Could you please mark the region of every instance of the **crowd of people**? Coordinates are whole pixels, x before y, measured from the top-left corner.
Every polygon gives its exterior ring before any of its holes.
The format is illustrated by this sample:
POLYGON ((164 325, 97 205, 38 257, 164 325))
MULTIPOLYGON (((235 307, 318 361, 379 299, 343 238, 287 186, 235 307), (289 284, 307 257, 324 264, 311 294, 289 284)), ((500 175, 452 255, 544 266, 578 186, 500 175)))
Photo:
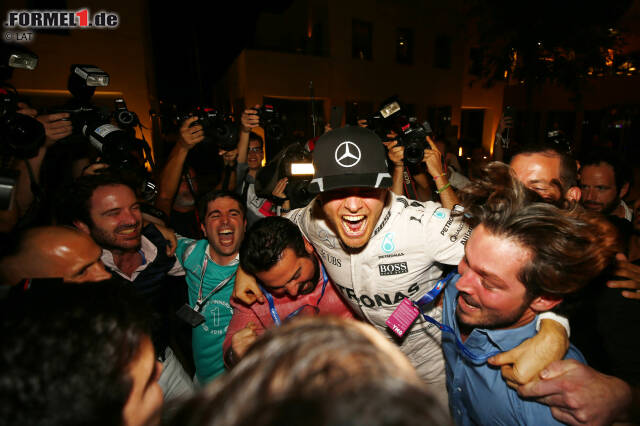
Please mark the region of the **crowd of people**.
POLYGON ((260 104, 246 109, 241 115, 236 146, 203 159, 199 146, 212 145, 196 116, 182 122, 176 142, 154 177, 159 191, 154 201, 142 200, 140 186, 114 166, 95 163, 90 152, 75 161, 83 165, 58 172, 59 185, 42 181, 56 177, 54 152, 76 146, 58 142, 74 132, 65 114, 41 115, 24 103, 19 112, 35 117, 44 127, 47 139, 35 156, 16 162, 21 173, 10 208, 2 212, 3 249, 0 258, 1 299, 0 424, 245 425, 306 424, 316 425, 511 424, 609 424, 613 422, 640 422, 640 360, 633 334, 640 324, 640 199, 633 199, 630 167, 611 151, 593 151, 577 159, 559 145, 545 142, 523 144, 509 153, 496 137, 496 160, 462 165, 444 138, 428 134, 420 164, 405 162, 405 147, 391 131, 385 141, 364 122, 327 131, 305 145, 312 150, 314 173, 307 190, 316 197, 298 209, 287 198, 287 177, 278 180, 269 196, 258 190, 266 143, 258 130, 260 104))

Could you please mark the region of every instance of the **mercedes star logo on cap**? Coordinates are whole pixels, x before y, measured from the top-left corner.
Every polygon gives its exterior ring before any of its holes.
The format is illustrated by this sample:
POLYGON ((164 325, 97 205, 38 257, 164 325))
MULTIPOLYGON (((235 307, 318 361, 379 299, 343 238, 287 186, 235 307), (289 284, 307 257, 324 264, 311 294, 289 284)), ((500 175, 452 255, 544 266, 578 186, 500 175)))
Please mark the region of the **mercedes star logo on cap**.
POLYGON ((348 168, 352 167, 358 164, 361 159, 361 152, 359 147, 354 143, 350 141, 343 141, 337 148, 335 152, 335 159, 338 165, 343 167, 348 168))

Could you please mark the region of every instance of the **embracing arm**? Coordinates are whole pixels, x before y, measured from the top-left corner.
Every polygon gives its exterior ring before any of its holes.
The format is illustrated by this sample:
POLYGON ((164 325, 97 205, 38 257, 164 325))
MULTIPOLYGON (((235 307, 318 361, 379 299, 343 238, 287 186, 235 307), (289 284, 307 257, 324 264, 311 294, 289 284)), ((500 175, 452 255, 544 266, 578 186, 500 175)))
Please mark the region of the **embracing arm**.
POLYGON ((489 363, 496 366, 501 366, 503 377, 510 386, 515 388, 520 384, 528 382, 537 376, 539 372, 554 361, 563 359, 568 349, 569 343, 567 332, 563 325, 556 321, 549 319, 541 319, 539 332, 533 337, 525 341, 513 349, 490 358, 489 363))
POLYGON ((630 422, 640 422, 640 388, 631 386, 618 378, 602 374, 591 368, 574 360, 564 360, 552 363, 540 373, 539 378, 518 388, 518 393, 524 398, 535 398, 538 402, 550 406, 552 415, 558 420, 571 425, 608 425, 615 421, 630 422))

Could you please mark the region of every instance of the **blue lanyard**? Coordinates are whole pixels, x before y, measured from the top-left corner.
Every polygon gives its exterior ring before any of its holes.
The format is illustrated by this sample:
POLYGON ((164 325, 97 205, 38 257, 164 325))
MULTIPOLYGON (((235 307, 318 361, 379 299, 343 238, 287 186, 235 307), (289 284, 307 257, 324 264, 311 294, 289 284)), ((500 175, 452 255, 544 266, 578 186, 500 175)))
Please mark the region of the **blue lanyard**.
MULTIPOLYGON (((276 326, 280 326, 282 322, 278 313, 275 307, 272 295, 264 288, 261 285, 260 287, 268 302, 271 316, 276 326)), ((316 303, 315 307, 319 307, 318 306, 324 295, 325 291, 328 281, 328 277, 325 270, 324 266, 322 264, 320 265, 323 278, 323 283, 322 287, 321 294, 316 303)), ((308 305, 303 305, 287 316, 285 320, 291 319, 292 318, 299 314, 302 309, 308 305)))
POLYGON ((437 282, 435 287, 416 302, 412 302, 420 311, 425 320, 437 326, 441 331, 453 334, 458 351, 466 358, 474 364, 481 364, 486 363, 488 359, 500 353, 500 351, 494 351, 487 354, 476 354, 469 350, 458 337, 455 332, 455 330, 448 326, 439 322, 430 316, 423 313, 421 307, 426 304, 431 302, 435 299, 445 286, 455 275, 457 271, 453 271, 437 282))

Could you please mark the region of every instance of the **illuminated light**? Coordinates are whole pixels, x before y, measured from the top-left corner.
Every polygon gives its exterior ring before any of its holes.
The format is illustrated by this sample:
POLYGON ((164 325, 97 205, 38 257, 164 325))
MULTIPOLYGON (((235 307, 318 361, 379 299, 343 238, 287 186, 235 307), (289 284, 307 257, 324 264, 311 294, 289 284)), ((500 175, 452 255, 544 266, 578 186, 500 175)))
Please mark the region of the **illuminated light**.
POLYGON ((589 71, 588 70, 587 75, 592 75, 593 73, 593 71, 589 71))
POLYGON ((628 71, 636 71, 636 68, 633 66, 632 66, 628 68, 628 71))
POLYGON ((504 72, 504 78, 506 79, 508 75, 508 71, 506 69, 504 72))
POLYGON ((314 168, 312 163, 291 163, 291 175, 313 175, 314 173, 314 168))
POLYGON ((400 41, 399 44, 400 46, 404 46, 404 42, 402 41, 400 41))
POLYGON ((462 157, 463 155, 463 148, 461 147, 459 147, 458 154, 459 157, 462 157))
POLYGON ((607 53, 605 58, 605 62, 606 66, 610 67, 613 66, 614 53, 613 49, 607 49, 607 53))

